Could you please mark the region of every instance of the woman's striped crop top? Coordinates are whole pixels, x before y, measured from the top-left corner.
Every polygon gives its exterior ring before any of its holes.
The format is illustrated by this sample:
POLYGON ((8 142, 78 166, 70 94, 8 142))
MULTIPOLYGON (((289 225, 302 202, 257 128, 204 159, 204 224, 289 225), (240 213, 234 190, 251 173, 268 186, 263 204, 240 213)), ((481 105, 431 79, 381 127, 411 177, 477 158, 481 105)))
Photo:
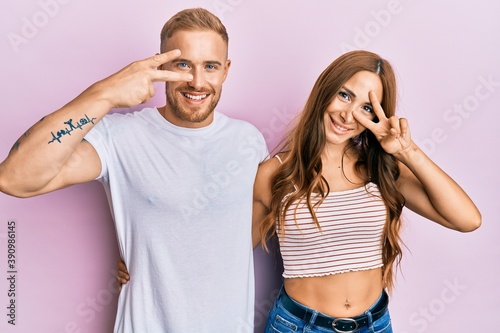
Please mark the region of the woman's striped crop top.
MULTIPOLYGON (((283 277, 287 278, 320 276, 378 268, 383 266, 382 257, 382 237, 387 215, 386 208, 376 184, 370 182, 365 186, 355 189, 336 192, 330 192, 321 205, 317 208, 316 212, 321 231, 316 225, 307 207, 305 199, 292 203, 285 215, 284 228, 284 235, 278 225, 277 231, 280 243, 280 251, 283 259, 284 269, 283 277)), ((313 205, 318 199, 311 198, 313 205)))

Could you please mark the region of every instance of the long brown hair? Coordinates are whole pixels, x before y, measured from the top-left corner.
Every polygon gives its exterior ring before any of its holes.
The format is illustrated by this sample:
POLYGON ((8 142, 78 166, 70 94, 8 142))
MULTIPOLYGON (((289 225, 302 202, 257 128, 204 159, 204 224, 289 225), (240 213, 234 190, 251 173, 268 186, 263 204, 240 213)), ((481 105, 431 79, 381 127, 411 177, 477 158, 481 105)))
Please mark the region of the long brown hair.
MULTIPOLYGON (((369 71, 377 74, 382 81, 383 93, 381 105, 387 117, 394 115, 396 110, 396 83, 394 71, 389 63, 376 54, 366 51, 357 50, 343 54, 327 67, 318 78, 314 86, 296 125, 285 137, 278 151, 285 157, 272 178, 272 195, 269 212, 260 227, 263 247, 267 249, 267 242, 275 235, 278 227, 284 234, 284 221, 285 213, 293 202, 305 198, 310 213, 319 228, 319 224, 314 209, 323 202, 329 191, 329 186, 322 174, 322 165, 321 156, 325 146, 324 117, 325 111, 343 85, 355 74, 361 71, 369 71), (320 199, 312 206, 310 197, 320 195, 320 199), (298 186, 296 191, 292 185, 298 186)), ((394 279, 393 266, 400 263, 402 251, 400 244, 401 214, 404 204, 404 198, 397 189, 396 184, 400 171, 396 160, 392 155, 385 152, 375 137, 369 130, 365 130, 357 137, 352 139, 344 152, 353 149, 358 157, 355 167, 358 172, 363 168, 368 172, 365 184, 370 181, 377 184, 387 209, 387 219, 382 238, 383 282, 388 289, 392 288, 394 279)))

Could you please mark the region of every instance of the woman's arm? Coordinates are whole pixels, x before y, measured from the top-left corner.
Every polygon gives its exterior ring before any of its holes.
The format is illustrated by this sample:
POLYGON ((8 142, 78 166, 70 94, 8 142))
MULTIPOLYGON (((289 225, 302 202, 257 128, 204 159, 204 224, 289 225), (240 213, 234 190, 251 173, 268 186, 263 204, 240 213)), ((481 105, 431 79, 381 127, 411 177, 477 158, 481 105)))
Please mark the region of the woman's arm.
POLYGON ((272 195, 271 188, 271 178, 274 172, 279 165, 279 161, 275 158, 272 158, 260 164, 257 173, 254 185, 253 202, 252 231, 253 248, 256 248, 261 242, 261 238, 260 227, 263 220, 268 213, 272 195))
POLYGON ((387 118, 375 94, 371 91, 370 98, 375 114, 380 120, 376 123, 354 112, 353 114, 357 121, 371 131, 376 137, 385 151, 396 157, 400 163, 401 175, 397 182, 398 188, 405 198, 407 207, 419 214, 448 228, 464 232, 473 231, 481 225, 481 214, 473 202, 461 187, 448 175, 442 170, 412 141, 409 127, 406 119, 394 116, 387 118))
POLYGON ((400 162, 401 175, 397 182, 398 187, 405 198, 407 207, 418 214, 438 223, 448 228, 464 232, 472 231, 478 228, 481 224, 481 215, 477 207, 462 188, 447 174, 428 157, 417 145, 412 142, 410 148, 400 153, 394 155, 400 162))

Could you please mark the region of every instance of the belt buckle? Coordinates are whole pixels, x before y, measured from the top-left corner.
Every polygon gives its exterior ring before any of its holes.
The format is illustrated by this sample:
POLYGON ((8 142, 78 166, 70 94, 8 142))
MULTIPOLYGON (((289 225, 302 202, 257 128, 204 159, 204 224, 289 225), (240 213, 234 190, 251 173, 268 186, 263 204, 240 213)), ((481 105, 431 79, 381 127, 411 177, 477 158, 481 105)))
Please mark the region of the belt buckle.
POLYGON ((351 333, 355 332, 358 327, 358 324, 356 320, 352 318, 335 318, 332 323, 332 327, 335 332, 342 333, 351 333), (336 328, 337 321, 339 321, 341 320, 353 322, 355 326, 354 327, 352 330, 348 331, 341 331, 336 328))

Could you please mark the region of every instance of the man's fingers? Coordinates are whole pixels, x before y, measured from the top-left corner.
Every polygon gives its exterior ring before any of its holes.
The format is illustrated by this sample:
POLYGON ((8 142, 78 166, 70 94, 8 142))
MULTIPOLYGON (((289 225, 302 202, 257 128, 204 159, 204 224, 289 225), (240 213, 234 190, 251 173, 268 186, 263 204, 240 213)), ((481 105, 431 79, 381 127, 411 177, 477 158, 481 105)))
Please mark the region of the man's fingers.
POLYGON ((163 53, 158 54, 140 61, 134 63, 136 70, 145 72, 148 76, 150 81, 153 82, 182 81, 186 82, 192 80, 193 78, 192 74, 188 73, 180 73, 172 71, 158 69, 164 64, 173 60, 174 59, 180 57, 181 51, 177 49, 163 53))
POLYGON ((152 70, 151 74, 151 80, 156 82, 161 81, 161 82, 174 81, 182 81, 187 82, 192 80, 193 78, 192 74, 186 73, 181 73, 165 70, 152 70))
POLYGON ((151 73, 151 81, 161 81, 165 82, 170 81, 191 81, 193 78, 192 74, 186 73, 181 73, 165 70, 159 69, 162 65, 179 57, 181 53, 181 51, 177 49, 160 54, 157 54, 150 58, 146 59, 153 70, 151 73))
POLYGON ((153 56, 144 60, 151 68, 157 68, 162 65, 174 59, 179 57, 181 53, 181 51, 177 49, 172 50, 161 54, 156 54, 153 56))
POLYGON ((125 284, 129 281, 126 279, 117 277, 116 280, 121 284, 125 284))
POLYGON ((117 273, 119 274, 117 274, 118 276, 116 277, 121 278, 127 278, 128 274, 125 269, 120 268, 117 273))

